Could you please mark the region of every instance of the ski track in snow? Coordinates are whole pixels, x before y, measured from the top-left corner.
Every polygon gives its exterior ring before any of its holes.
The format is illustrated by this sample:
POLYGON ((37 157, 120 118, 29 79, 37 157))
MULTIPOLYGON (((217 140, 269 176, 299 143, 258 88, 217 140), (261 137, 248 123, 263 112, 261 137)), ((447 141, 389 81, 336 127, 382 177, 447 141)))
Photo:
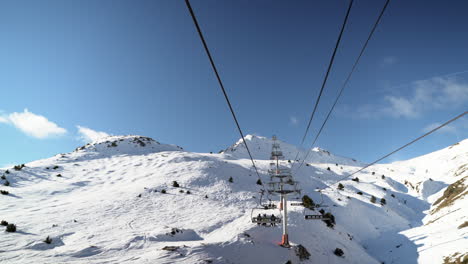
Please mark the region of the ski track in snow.
MULTIPOLYGON (((276 246, 281 237, 281 227, 267 228, 250 223, 251 209, 257 206, 260 188, 243 145, 238 142, 220 154, 190 153, 174 145, 166 145, 143 137, 131 136, 112 136, 72 152, 29 163, 20 172, 9 168, 10 174, 4 174, 11 185, 0 189, 10 191, 9 195, 1 195, 0 218, 17 225, 17 233, 2 232, 0 240, 0 263, 205 263, 210 260, 214 263, 284 263, 290 259, 294 264, 299 262, 293 250, 276 246), (42 242, 48 235, 53 239, 51 245, 42 242), (161 249, 168 246, 178 247, 174 252, 161 249), (180 184, 179 188, 171 187, 174 180, 180 184), (226 181, 233 176, 233 184, 226 181)), ((307 161, 294 175, 302 190, 317 203, 323 198, 314 190, 333 183, 333 189, 324 189, 323 202, 336 218, 335 228, 328 228, 323 221, 304 221, 304 214, 319 214, 308 209, 290 206, 289 227, 291 242, 305 246, 311 255, 310 259, 300 263, 442 263, 444 257, 456 253, 468 253, 468 228, 458 229, 459 225, 467 221, 468 202, 465 197, 434 213, 432 204, 442 195, 447 186, 468 175, 468 140, 464 140, 457 145, 411 160, 373 166, 358 174, 359 182, 348 179, 342 182, 345 190, 337 190, 335 182, 364 164, 357 161, 334 155, 322 149, 314 149, 307 161), (337 257, 333 253, 336 247, 344 250, 344 257, 337 257), (372 195, 378 199, 376 203, 369 202, 372 195), (380 198, 385 198, 386 204, 380 205, 380 198)), ((246 137, 264 182, 267 178, 271 140, 250 135, 246 137)), ((297 150, 295 146, 280 142, 285 158, 283 165, 298 167, 293 159, 297 150)), ((307 152, 302 149, 300 157, 307 152)))

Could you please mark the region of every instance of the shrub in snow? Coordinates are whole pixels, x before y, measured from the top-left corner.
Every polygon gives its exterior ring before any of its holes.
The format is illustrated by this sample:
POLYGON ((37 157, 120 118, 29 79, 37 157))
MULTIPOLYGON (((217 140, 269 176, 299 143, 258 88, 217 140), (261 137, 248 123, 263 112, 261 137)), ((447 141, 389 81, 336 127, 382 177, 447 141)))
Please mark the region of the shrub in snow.
POLYGON ((16 225, 14 224, 10 224, 12 223, 8 224, 6 228, 6 232, 16 232, 16 225))
POLYGON ((5 186, 10 186, 10 182, 7 180, 5 180, 4 185, 5 186))
POLYGON ((16 165, 14 166, 14 170, 19 171, 26 166, 23 164, 20 165, 16 165))
POLYGON ((381 178, 384 179, 385 179, 385 175, 382 175, 381 178))
POLYGON ((291 163, 291 160, 288 160, 288 163, 291 163))
POLYGON ((177 181, 173 181, 172 186, 178 188, 176 187, 180 187, 180 186, 177 181))
POLYGON ((375 172, 372 172, 372 175, 375 175, 375 172))
POLYGON ((56 177, 62 177, 62 175, 61 174, 57 174, 56 177))
POLYGON ((165 194, 167 192, 165 191, 167 190, 163 189, 162 188, 161 193, 165 194))
POLYGON ((310 164, 306 163, 306 166, 310 166, 310 164))
POLYGON ((343 190, 344 189, 344 185, 340 183, 338 185, 338 190, 343 190))
POLYGON ((359 178, 357 177, 356 177, 352 179, 352 181, 359 182, 359 178))
POLYGON ((166 246, 161 249, 163 250, 171 251, 175 251, 180 248, 177 246, 166 246))
POLYGON ((180 193, 184 193, 184 190, 180 189, 179 192, 180 193))
POLYGON ((284 264, 292 264, 291 260, 289 260, 284 264))
POLYGON ((336 165, 337 166, 338 166, 337 162, 336 165))
POLYGON ((227 180, 231 183, 233 183, 233 178, 231 177, 227 180))
POLYGON ((6 169, 5 174, 10 174, 9 170, 7 170, 6 169))
POLYGON ((393 194, 391 194, 391 197, 395 198, 395 195, 393 194))
POLYGON ((110 146, 113 147, 117 147, 118 146, 116 142, 112 142, 110 146))
POLYGON ((52 243, 52 239, 48 236, 47 237, 43 242, 47 244, 51 244, 52 243))
POLYGON ((331 171, 331 168, 329 167, 326 169, 329 171, 331 171))
POLYGON ((342 257, 344 254, 343 250, 339 248, 337 248, 334 250, 334 254, 337 256, 342 257))
POLYGON ((207 200, 208 196, 209 195, 205 195, 204 199, 205 197, 207 200))
POLYGON ((296 256, 298 256, 301 261, 308 259, 311 255, 304 246, 300 245, 295 246, 294 249, 296 256))
POLYGON ((329 212, 325 213, 322 213, 322 214, 325 218, 329 218, 325 220, 322 220, 326 223, 327 227, 333 228, 335 224, 336 224, 334 215, 329 212))
POLYGON ((260 179, 258 179, 256 183, 258 185, 262 185, 262 183, 260 179))
POLYGON ((362 195, 364 194, 360 191, 358 191, 357 194, 362 195))
POLYGON ((8 222, 4 220, 2 220, 1 222, 0 220, 0 225, 5 226, 9 225, 8 224, 8 222))
POLYGON ((315 207, 315 203, 313 201, 308 195, 304 195, 302 198, 302 202, 304 207, 307 208, 311 209, 315 207))
POLYGON ((370 199, 370 202, 375 203, 376 201, 376 197, 372 195, 370 199))
POLYGON ((6 180, 6 176, 4 174, 3 176, 2 174, 1 179, 6 180))
POLYGON ((468 227, 468 221, 466 221, 463 223, 459 226, 458 225, 458 229, 461 229, 465 227, 468 227))
POLYGON ((3 195, 7 195, 10 193, 8 191, 4 190, 0 190, 0 193, 3 195))
POLYGON ((191 194, 191 192, 189 191, 187 191, 186 194, 191 194))
POLYGON ((387 189, 385 187, 381 188, 385 191, 387 191, 387 189))
POLYGON ((385 198, 381 198, 380 203, 382 204, 380 205, 385 205, 386 203, 386 202, 385 198))
POLYGON ((59 168, 60 167, 56 165, 52 168, 55 170, 59 168))

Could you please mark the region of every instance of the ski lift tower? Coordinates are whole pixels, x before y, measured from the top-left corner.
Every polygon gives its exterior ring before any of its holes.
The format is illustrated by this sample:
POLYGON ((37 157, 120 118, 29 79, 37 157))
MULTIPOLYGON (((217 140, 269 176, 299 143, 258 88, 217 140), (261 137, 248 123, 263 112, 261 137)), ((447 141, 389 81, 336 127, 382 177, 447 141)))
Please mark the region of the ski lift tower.
POLYGON ((270 182, 268 182, 267 191, 272 194, 280 195, 280 211, 282 208, 283 214, 283 219, 282 224, 283 229, 282 240, 280 245, 284 247, 290 247, 288 235, 287 222, 287 194, 300 193, 297 182, 293 180, 290 170, 287 168, 280 168, 280 164, 279 160, 284 158, 278 142, 276 136, 273 136, 273 141, 271 155, 270 159, 275 162, 270 163, 272 167, 269 171, 270 178, 270 182))

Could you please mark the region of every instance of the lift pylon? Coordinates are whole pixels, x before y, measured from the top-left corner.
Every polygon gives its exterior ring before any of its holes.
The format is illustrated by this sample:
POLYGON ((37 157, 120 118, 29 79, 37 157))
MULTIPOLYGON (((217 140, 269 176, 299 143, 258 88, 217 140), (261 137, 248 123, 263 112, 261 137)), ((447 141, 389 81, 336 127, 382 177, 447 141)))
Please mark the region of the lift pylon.
POLYGON ((273 136, 273 141, 271 155, 270 159, 275 162, 271 162, 272 168, 268 171, 270 176, 270 182, 267 183, 267 191, 271 194, 275 194, 280 196, 280 207, 282 211, 283 215, 282 227, 283 231, 282 234, 282 238, 280 246, 286 247, 290 247, 289 240, 287 222, 288 224, 287 213, 287 194, 300 193, 297 182, 293 178, 289 169, 290 168, 282 167, 280 165, 280 159, 284 158, 278 142, 277 141, 276 136, 273 136))

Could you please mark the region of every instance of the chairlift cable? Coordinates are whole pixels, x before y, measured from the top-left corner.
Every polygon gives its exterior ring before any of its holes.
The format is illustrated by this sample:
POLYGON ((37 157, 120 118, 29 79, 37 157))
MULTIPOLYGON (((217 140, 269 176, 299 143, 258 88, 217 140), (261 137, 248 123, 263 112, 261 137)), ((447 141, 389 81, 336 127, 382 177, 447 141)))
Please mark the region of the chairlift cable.
POLYGON ((359 55, 356 60, 353 66, 341 88, 339 93, 334 102, 334 103, 331 108, 322 124, 316 136, 313 141, 312 145, 309 149, 307 154, 300 165, 296 171, 300 169, 303 166, 304 162, 310 154, 311 150, 315 144, 323 129, 332 113, 342 94, 349 81, 357 66, 367 46, 377 27, 380 22, 383 15, 390 1, 391 0, 387 0, 382 9, 374 25, 369 34, 367 39, 364 44, 361 50, 359 55))
MULTIPOLYGON (((344 32, 352 6, 354 0, 350 0, 348 8, 337 40, 335 44, 334 50, 330 59, 325 76, 323 80, 322 85, 317 98, 305 132, 302 138, 300 146, 301 147, 303 146, 311 125, 314 116, 321 98, 322 94, 327 82, 329 74, 333 65, 334 61, 342 36, 344 32)), ((296 156, 293 161, 296 161, 299 155, 299 148, 296 155, 296 156)), ((294 162, 293 165, 295 164, 294 162)))
MULTIPOLYGON (((243 133, 240 126, 226 91, 213 59, 207 45, 197 20, 194 12, 190 4, 190 0, 185 0, 186 5, 189 11, 200 38, 204 47, 206 53, 208 57, 213 70, 215 74, 228 106, 242 139, 257 175, 264 189, 266 189, 264 185, 249 149, 243 133)), ((267 197, 269 197, 268 194, 267 192, 267 197)))
MULTIPOLYGON (((429 135, 442 128, 458 119, 462 117, 468 113, 468 111, 464 111, 466 112, 462 113, 446 122, 439 126, 424 134, 404 145, 378 159, 373 162, 354 172, 347 176, 342 178, 333 184, 339 183, 339 182, 348 178, 358 173, 384 159, 407 147, 412 144, 429 135)), ((321 191, 326 188, 323 188, 318 191, 321 191)), ((328 187, 332 184, 326 186, 328 186, 328 187)))

